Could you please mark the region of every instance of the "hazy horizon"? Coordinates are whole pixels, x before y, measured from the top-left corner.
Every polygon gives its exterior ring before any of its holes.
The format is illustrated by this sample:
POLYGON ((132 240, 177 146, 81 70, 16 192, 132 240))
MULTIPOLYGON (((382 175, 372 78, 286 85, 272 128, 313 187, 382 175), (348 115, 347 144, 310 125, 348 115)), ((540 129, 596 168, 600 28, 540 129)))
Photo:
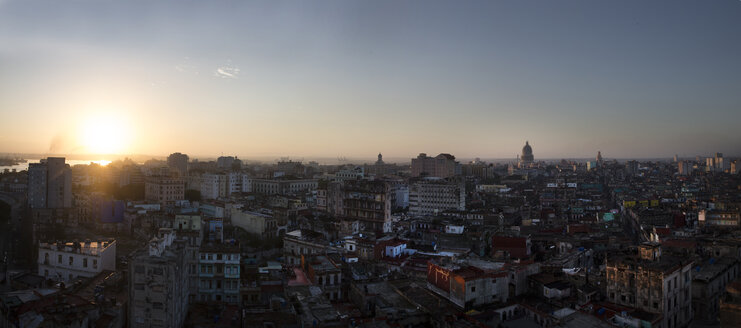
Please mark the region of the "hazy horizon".
POLYGON ((585 0, 551 1, 426 1, 220 2, 184 1, 0 0, 0 152, 81 154, 106 152, 120 154, 168 154, 175 151, 207 157, 236 154, 249 158, 281 157, 372 158, 379 152, 389 159, 450 153, 459 158, 514 158, 529 139, 536 158, 592 158, 600 150, 606 158, 662 158, 741 153, 741 139, 737 134, 741 108, 741 0, 695 1, 685 0, 597 2, 585 0))
MULTIPOLYGON (((235 156, 242 160, 247 162, 268 164, 282 160, 300 161, 306 164, 311 161, 315 161, 322 165, 372 164, 376 162, 377 156, 353 157, 348 157, 300 156, 246 156, 231 154, 224 154, 224 156, 235 156)), ((49 154, 17 153, 0 153, 0 158, 19 156, 29 161, 49 157, 64 157, 68 160, 77 162, 86 161, 114 161, 129 158, 139 163, 152 159, 165 161, 168 155, 126 154, 121 155, 113 154, 49 154)), ((514 158, 476 157, 456 157, 456 161, 465 164, 477 159, 487 163, 514 163, 518 161, 514 158)), ((604 161, 613 161, 624 162, 630 160, 635 160, 648 162, 665 161, 672 161, 674 157, 631 157, 619 158, 603 156, 604 161)), ((562 160, 575 161, 583 161, 594 160, 595 156, 590 157, 571 157, 535 158, 535 162, 557 162, 562 160)), ((384 163, 390 164, 409 165, 411 161, 417 154, 413 156, 403 157, 391 157, 383 156, 384 163)), ((190 160, 207 161, 215 161, 218 156, 204 156, 187 154, 190 160)), ((695 160, 695 156, 678 156, 679 160, 695 160)), ((724 158, 737 159, 741 156, 730 154, 723 154, 724 158)), ((716 154, 697 154, 702 158, 714 156, 716 154)), ((438 155, 428 153, 428 157, 438 155)))

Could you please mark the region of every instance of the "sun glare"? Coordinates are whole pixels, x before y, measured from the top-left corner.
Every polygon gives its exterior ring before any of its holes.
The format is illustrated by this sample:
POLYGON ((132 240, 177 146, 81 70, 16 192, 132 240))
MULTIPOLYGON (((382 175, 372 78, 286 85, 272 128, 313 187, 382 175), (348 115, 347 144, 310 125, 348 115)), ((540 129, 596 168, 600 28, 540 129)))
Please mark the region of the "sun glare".
POLYGON ((125 150, 127 137, 124 120, 114 115, 102 115, 89 118, 82 128, 82 133, 81 137, 83 146, 87 152, 98 154, 118 154, 125 150))

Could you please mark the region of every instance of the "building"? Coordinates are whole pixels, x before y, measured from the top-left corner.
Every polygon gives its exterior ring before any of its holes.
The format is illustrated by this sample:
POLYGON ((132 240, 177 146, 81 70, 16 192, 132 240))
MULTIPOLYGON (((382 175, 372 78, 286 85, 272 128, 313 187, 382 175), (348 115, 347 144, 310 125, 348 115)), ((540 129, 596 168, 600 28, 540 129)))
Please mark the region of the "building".
POLYGON ((335 173, 334 178, 335 181, 356 180, 364 179, 365 175, 364 168, 360 166, 357 166, 352 168, 344 168, 335 173))
POLYGON ((145 200, 158 203, 162 206, 171 206, 184 199, 184 180, 182 177, 174 176, 167 174, 160 174, 149 176, 145 179, 145 200))
POLYGON ((393 200, 395 194, 392 190, 392 185, 385 182, 376 180, 375 181, 360 180, 356 181, 334 182, 329 183, 328 187, 326 204, 328 212, 333 215, 351 221, 356 220, 360 222, 363 227, 362 230, 387 232, 391 232, 391 211, 393 200))
POLYGON ((187 272, 188 280, 188 300, 190 304, 194 303, 197 299, 197 295, 199 284, 199 257, 200 247, 204 238, 203 224, 199 215, 176 215, 173 228, 176 234, 177 238, 183 241, 184 263, 184 267, 187 272))
POLYGON ((238 304, 240 300, 240 251, 239 244, 234 241, 230 241, 223 243, 210 243, 202 245, 200 249, 198 301, 207 302, 212 301, 233 304, 238 304))
POLYGON ((277 237, 277 228, 278 224, 276 219, 271 215, 256 212, 239 210, 235 210, 232 214, 231 219, 232 225, 243 229, 248 232, 257 236, 262 239, 265 239, 277 237))
POLYGON ((365 174, 373 175, 378 176, 383 176, 387 174, 392 174, 398 170, 397 164, 388 164, 383 161, 383 157, 380 152, 377 157, 377 161, 372 164, 366 164, 363 166, 365 174))
POLYGON ((175 232, 171 229, 161 227, 157 236, 150 241, 146 249, 135 253, 129 265, 129 318, 128 323, 131 328, 150 327, 183 327, 187 313, 189 289, 187 269, 185 271, 185 250, 181 241, 177 241, 175 232))
POLYGON ((427 176, 432 177, 447 178, 452 177, 461 173, 461 168, 460 163, 455 161, 455 157, 453 155, 442 153, 434 157, 429 157, 424 153, 420 153, 417 158, 413 158, 411 161, 411 171, 413 177, 427 176))
POLYGON ((633 308, 652 313, 663 315, 661 327, 686 327, 693 318, 692 303, 692 285, 691 272, 693 260, 674 258, 661 254, 661 246, 654 243, 644 243, 638 247, 638 254, 628 254, 608 256, 606 263, 606 289, 608 301, 619 305, 633 308))
POLYGON ((312 191, 317 189, 318 185, 318 181, 314 179, 300 179, 296 180, 286 179, 250 179, 249 182, 251 192, 271 195, 276 194, 286 195, 312 191))
POLYGON ((684 160, 678 162, 678 171, 679 175, 685 175, 683 176, 691 175, 693 170, 693 164, 688 161, 684 160))
POLYGON ((179 173, 180 176, 184 176, 187 174, 189 157, 188 155, 177 152, 178 153, 173 153, 169 155, 167 159, 167 163, 168 167, 174 171, 179 173))
POLYGON ((717 324, 720 316, 720 307, 721 299, 727 286, 739 276, 739 270, 741 268, 737 259, 729 257, 722 257, 718 259, 712 258, 699 263, 692 275, 692 306, 694 310, 694 321, 709 325, 717 324))
POLYGON ((509 287, 508 272, 503 269, 503 263, 476 261, 477 263, 467 263, 443 265, 429 261, 427 265, 427 288, 442 296, 461 308, 469 309, 475 306, 507 302, 509 295, 509 287))
POLYGON ((343 295, 341 286, 342 282, 342 273, 339 266, 334 263, 326 256, 315 256, 306 261, 306 266, 307 276, 314 286, 320 287, 326 298, 332 301, 342 300, 343 295))
POLYGON ((331 247, 329 243, 323 235, 309 230, 295 230, 285 234, 283 241, 283 255, 285 263, 290 266, 298 266, 302 264, 305 257, 320 255, 326 255, 327 251, 331 247))
POLYGON ((223 174, 207 173, 201 175, 200 186, 200 191, 202 199, 216 199, 226 197, 227 185, 227 176, 223 174))
POLYGON ((105 270, 116 271, 116 240, 108 240, 95 242, 87 241, 82 243, 78 242, 68 242, 63 244, 57 243, 40 243, 38 251, 38 274, 48 279, 64 282, 70 282, 78 277, 93 277, 105 270))
POLYGON ((736 228, 741 225, 741 212, 736 210, 737 211, 729 210, 701 210, 698 214, 698 222, 701 227, 715 227, 736 228))
POLYGON ((532 148, 529 144, 529 141, 526 141, 526 145, 522 148, 522 152, 520 158, 520 162, 519 160, 520 165, 526 165, 530 164, 534 162, 534 157, 532 148))
POLYGON ((233 172, 217 173, 206 173, 200 176, 199 187, 202 199, 216 199, 228 197, 236 193, 245 192, 250 192, 251 190, 248 176, 242 173, 231 171, 233 172))
POLYGON ((531 254, 532 243, 530 237, 508 236, 502 236, 496 235, 492 237, 492 248, 491 246, 492 257, 497 258, 509 258, 522 259, 529 258, 531 254))
POLYGON ((40 163, 30 163, 28 171, 28 200, 30 207, 35 209, 42 208, 72 208, 72 174, 70 166, 65 163, 65 157, 50 157, 46 159, 42 159, 40 163))
POLYGON ((448 210, 465 211, 466 201, 465 185, 460 182, 429 178, 412 183, 409 188, 409 213, 412 215, 435 215, 448 210))
POLYGON ((221 169, 231 169, 233 165, 237 159, 235 157, 231 156, 221 156, 217 158, 217 167, 221 169))

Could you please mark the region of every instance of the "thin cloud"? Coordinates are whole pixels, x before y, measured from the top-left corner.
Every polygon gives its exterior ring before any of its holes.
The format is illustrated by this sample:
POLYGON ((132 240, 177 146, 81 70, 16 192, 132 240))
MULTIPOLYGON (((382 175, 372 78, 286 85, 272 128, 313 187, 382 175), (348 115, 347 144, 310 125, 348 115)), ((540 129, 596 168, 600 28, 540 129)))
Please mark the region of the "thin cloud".
POLYGON ((240 68, 225 66, 221 66, 223 67, 218 67, 214 72, 214 76, 230 79, 237 79, 240 72, 240 68))

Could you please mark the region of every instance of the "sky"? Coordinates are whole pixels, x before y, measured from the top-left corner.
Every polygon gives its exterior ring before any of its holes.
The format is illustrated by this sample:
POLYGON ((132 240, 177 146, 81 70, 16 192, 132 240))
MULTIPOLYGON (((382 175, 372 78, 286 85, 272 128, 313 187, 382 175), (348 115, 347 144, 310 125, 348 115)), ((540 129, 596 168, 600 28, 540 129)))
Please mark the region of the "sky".
POLYGON ((340 156, 372 158, 381 151, 385 157, 414 157, 419 153, 450 153, 458 157, 509 158, 519 153, 526 140, 531 143, 536 158, 593 157, 599 149, 606 158, 636 158, 707 155, 716 152, 741 156, 741 0, 646 0, 374 1, 276 1, 0 0, 0 152, 73 154, 104 153, 166 155, 177 151, 196 156, 340 156))

